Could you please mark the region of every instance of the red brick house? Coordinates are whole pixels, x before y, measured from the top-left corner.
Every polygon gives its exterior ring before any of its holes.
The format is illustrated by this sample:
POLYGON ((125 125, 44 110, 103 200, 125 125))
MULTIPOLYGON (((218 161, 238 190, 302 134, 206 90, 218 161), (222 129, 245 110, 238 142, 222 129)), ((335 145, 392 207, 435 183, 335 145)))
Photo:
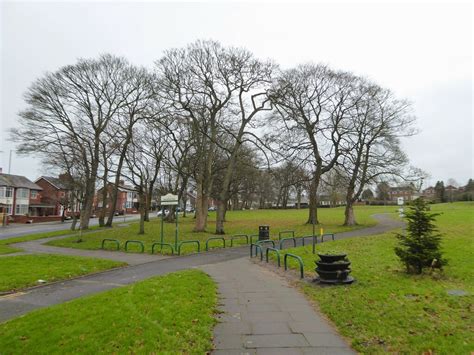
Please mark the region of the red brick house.
MULTIPOLYGON (((120 181, 118 192, 117 202, 114 209, 116 212, 129 214, 130 213, 138 213, 138 208, 139 206, 137 193, 133 187, 133 186, 125 184, 124 181, 120 181)), ((96 192, 94 200, 94 209, 97 213, 102 209, 103 205, 102 201, 102 197, 103 187, 96 192)), ((105 206, 106 209, 109 210, 112 203, 111 199, 114 186, 114 184, 110 183, 107 186, 107 198, 105 206)))
POLYGON ((431 200, 435 198, 436 192, 434 187, 432 186, 429 187, 423 190, 422 195, 427 199, 431 200))
POLYGON ((63 180, 59 177, 41 176, 34 183, 42 188, 41 198, 41 202, 44 206, 43 211, 44 214, 58 216, 62 216, 65 211, 65 208, 67 208, 69 196, 69 191, 66 185, 63 180))
POLYGON ((391 201, 397 201, 399 197, 402 197, 405 202, 414 200, 415 199, 419 197, 419 194, 417 194, 414 187, 410 185, 405 185, 407 186, 390 187, 390 190, 388 191, 390 198, 391 201))
POLYGON ((30 216, 35 215, 37 206, 41 204, 41 194, 42 188, 24 176, 0 173, 0 213, 7 215, 12 222, 26 222, 30 216))

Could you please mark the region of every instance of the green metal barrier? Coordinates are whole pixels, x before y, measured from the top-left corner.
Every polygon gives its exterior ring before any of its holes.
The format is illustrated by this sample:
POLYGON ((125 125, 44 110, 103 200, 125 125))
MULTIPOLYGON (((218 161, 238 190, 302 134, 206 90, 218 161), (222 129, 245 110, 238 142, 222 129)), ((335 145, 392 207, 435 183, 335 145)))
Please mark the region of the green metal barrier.
POLYGON ((260 240, 262 241, 258 241, 254 244, 263 245, 261 244, 271 243, 274 249, 275 247, 275 242, 272 240, 260 240))
POLYGON ((292 237, 290 238, 283 238, 280 240, 280 244, 279 247, 281 251, 283 248, 283 243, 288 240, 292 240, 295 248, 297 244, 296 242, 296 238, 292 237))
POLYGON ((316 242, 317 244, 317 236, 307 235, 309 236, 303 236, 299 238, 302 240, 302 246, 305 246, 305 239, 312 238, 312 239, 314 238, 314 240, 311 240, 313 241, 311 242, 316 242))
POLYGON ((257 234, 252 234, 254 235, 249 235, 249 240, 252 245, 253 242, 253 238, 257 238, 258 240, 259 235, 257 234))
POLYGON ((255 256, 259 255, 258 254, 258 248, 260 251, 260 259, 262 262, 263 258, 263 250, 261 246, 262 245, 256 244, 251 244, 250 247, 250 258, 254 257, 253 256, 253 247, 255 247, 255 256))
POLYGON ((239 234, 231 236, 230 243, 230 247, 233 247, 233 240, 239 238, 243 238, 244 236, 246 240, 246 244, 250 243, 249 242, 249 237, 245 234, 239 234))
POLYGON ((116 250, 119 250, 120 248, 120 242, 118 240, 114 239, 110 239, 106 238, 107 239, 103 239, 101 245, 101 249, 104 249, 104 245, 106 241, 115 242, 116 244, 116 250))
POLYGON ((181 253, 181 248, 183 244, 197 244, 197 251, 199 254, 200 250, 200 241, 196 240, 185 240, 187 241, 182 241, 178 244, 177 253, 179 256, 181 253))
POLYGON ((268 259, 269 251, 273 251, 275 252, 277 256, 277 260, 278 266, 279 267, 281 266, 280 257, 280 251, 277 249, 273 247, 270 247, 266 248, 266 261, 268 264, 269 257, 268 259))
POLYGON ((300 276, 303 280, 304 276, 304 267, 303 262, 300 256, 295 255, 290 253, 288 253, 284 255, 284 265, 285 271, 288 269, 287 264, 287 258, 290 257, 294 258, 294 259, 298 260, 300 268, 300 276))
POLYGON ((206 245, 205 250, 208 251, 208 245, 209 241, 214 240, 222 240, 223 242, 223 248, 227 247, 226 246, 226 241, 224 237, 211 237, 206 240, 206 245))
POLYGON ((283 230, 285 231, 280 231, 279 234, 279 238, 277 239, 281 240, 282 239, 282 235, 287 234, 291 234, 291 238, 294 238, 295 236, 295 231, 293 230, 283 230))
POLYGON ((332 233, 325 233, 327 234, 322 234, 321 237, 321 242, 324 242, 324 237, 327 236, 329 236, 327 237, 331 236, 333 241, 335 240, 335 235, 332 233))
POLYGON ((169 246, 171 250, 173 256, 174 254, 174 249, 172 245, 173 244, 158 242, 156 242, 152 244, 152 246, 151 253, 154 254, 155 245, 156 246, 161 246, 161 251, 163 247, 164 246, 169 246))
POLYGON ((131 243, 135 243, 140 245, 141 247, 141 251, 143 254, 144 250, 144 245, 142 241, 134 240, 127 240, 125 243, 125 248, 124 246, 125 251, 128 251, 128 244, 131 243))

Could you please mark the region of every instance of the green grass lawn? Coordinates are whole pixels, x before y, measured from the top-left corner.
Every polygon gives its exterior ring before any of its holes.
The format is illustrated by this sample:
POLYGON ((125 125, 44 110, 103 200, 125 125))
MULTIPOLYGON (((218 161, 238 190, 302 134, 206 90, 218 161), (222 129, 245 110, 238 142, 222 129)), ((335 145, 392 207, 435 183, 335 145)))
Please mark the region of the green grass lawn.
MULTIPOLYGON (((22 249, 13 247, 12 248, 11 244, 23 242, 40 239, 58 236, 67 235, 75 235, 78 233, 65 228, 64 230, 54 231, 39 233, 32 234, 18 237, 16 237, 0 240, 0 254, 9 254, 22 251, 22 249)), ((92 226, 90 229, 92 231, 101 228, 97 226, 92 226)))
MULTIPOLYGON (((225 227, 227 240, 234 234, 258 234, 258 225, 269 225, 272 237, 278 239, 278 232, 285 230, 294 230, 297 236, 312 234, 312 226, 306 224, 308 209, 297 210, 293 209, 290 210, 262 210, 228 211, 225 227)), ((120 241, 122 250, 126 240, 135 239, 144 241, 147 253, 151 251, 151 244, 160 239, 160 219, 154 219, 145 226, 146 235, 137 235, 138 227, 138 222, 132 223, 126 227, 118 227, 89 234, 83 238, 83 242, 77 243, 77 238, 73 237, 52 241, 47 244, 51 245, 83 249, 99 249, 103 238, 112 238, 120 241)), ((204 242, 210 237, 214 237, 215 223, 215 212, 209 212, 208 233, 193 233, 194 219, 190 216, 179 219, 179 240, 201 240, 201 249, 204 249, 204 242)), ((354 227, 342 227, 344 216, 344 207, 330 209, 326 208, 318 210, 321 225, 317 226, 316 232, 319 233, 319 228, 324 228, 324 232, 341 232, 354 229, 354 227)), ((356 218, 360 225, 355 228, 362 228, 375 225, 374 219, 370 217, 374 213, 396 212, 396 206, 387 207, 381 206, 356 206, 356 218)), ((164 227, 165 241, 174 244, 174 224, 165 223, 164 227)), ((185 245, 182 249, 183 253, 195 252, 195 246, 185 245)), ((208 246, 213 247, 223 245, 220 241, 212 241, 208 246)), ((234 241, 234 245, 242 244, 244 239, 234 241)), ((138 247, 130 247, 130 251, 138 251, 138 247)), ((110 244, 107 248, 114 249, 114 245, 110 244)))
POLYGON ((0 259, 0 292, 17 290, 31 286, 38 285, 37 281, 40 279, 49 282, 68 279, 74 277, 101 271, 126 265, 125 263, 101 259, 71 256, 39 254, 33 255, 25 255, 2 257, 0 259))
MULTIPOLYGON (((348 253, 356 283, 350 286, 322 287, 301 283, 305 293, 317 303, 322 311, 333 321, 344 336, 351 338, 353 347, 358 351, 364 353, 411 353, 468 354, 474 351, 474 233, 474 202, 433 205, 431 211, 443 213, 437 220, 437 225, 444 236, 442 246, 449 263, 442 273, 426 274, 419 276, 407 275, 393 250, 398 241, 392 233, 330 242, 317 245, 317 251, 343 251, 348 253), (468 291, 468 296, 457 297, 448 295, 446 291, 454 289, 468 291)), ((302 256, 304 260, 306 275, 314 273, 316 256, 311 253, 311 247, 284 250, 302 256)))
POLYGON ((212 330, 215 323, 214 314, 217 300, 215 283, 204 272, 194 270, 174 273, 159 277, 155 277, 135 284, 32 312, 22 317, 0 324, 0 354, 12 353, 21 354, 45 353, 49 354, 82 353, 93 354, 98 353, 197 354, 204 354, 212 349, 212 330))

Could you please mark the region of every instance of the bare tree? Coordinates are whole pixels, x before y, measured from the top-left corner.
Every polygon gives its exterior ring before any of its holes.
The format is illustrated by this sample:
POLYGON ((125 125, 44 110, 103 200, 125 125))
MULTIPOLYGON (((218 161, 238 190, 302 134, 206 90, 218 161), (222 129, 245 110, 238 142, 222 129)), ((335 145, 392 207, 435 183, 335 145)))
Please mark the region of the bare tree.
POLYGON ((12 136, 19 144, 19 151, 23 153, 38 153, 46 155, 62 141, 67 141, 73 150, 77 151, 78 162, 82 167, 85 181, 84 196, 81 209, 81 229, 87 229, 92 208, 101 155, 101 140, 108 125, 112 118, 122 106, 124 102, 122 93, 123 73, 128 64, 126 60, 110 55, 103 55, 99 59, 93 60, 81 59, 74 65, 66 66, 53 73, 48 73, 42 78, 33 83, 26 93, 25 98, 28 108, 20 113, 20 128, 14 131, 12 136))
POLYGON ((241 60, 234 49, 222 47, 219 43, 210 41, 198 41, 182 49, 167 50, 165 54, 156 64, 157 71, 159 76, 159 95, 169 103, 170 116, 185 120, 193 131, 193 144, 195 151, 196 168, 194 172, 194 179, 196 183, 196 217, 194 231, 205 231, 207 224, 207 217, 208 203, 214 180, 213 163, 217 150, 220 133, 221 121, 227 118, 223 114, 223 110, 227 107, 236 92, 242 87, 241 60))
POLYGON ((354 88, 358 79, 347 73, 331 71, 327 66, 307 64, 299 66, 295 69, 284 71, 277 79, 270 93, 271 98, 282 118, 288 133, 289 138, 286 142, 286 150, 306 151, 306 158, 312 163, 309 197, 309 214, 307 223, 318 223, 317 212, 317 191, 322 176, 334 167, 341 153, 343 137, 347 134, 347 123, 350 111, 359 98, 354 97, 354 88))
POLYGON ((347 184, 345 200, 346 204, 344 225, 352 226, 356 224, 353 205, 361 195, 367 185, 373 183, 382 177, 386 179, 391 176, 402 177, 404 169, 408 161, 407 157, 401 150, 399 138, 403 136, 407 136, 415 133, 412 126, 415 119, 410 113, 410 104, 406 101, 396 99, 390 91, 370 83, 362 81, 357 89, 362 99, 357 101, 352 110, 350 125, 350 133, 344 137, 348 148, 343 151, 340 167, 344 172, 347 184))
POLYGON ((157 119, 162 113, 162 106, 154 91, 155 80, 154 76, 148 72, 145 68, 130 66, 125 71, 121 94, 123 97, 124 101, 122 106, 115 116, 112 124, 119 142, 117 148, 118 154, 115 172, 115 179, 111 195, 111 208, 108 215, 106 226, 112 226, 116 206, 118 197, 118 191, 121 178, 121 174, 124 163, 125 157, 128 147, 132 140, 133 129, 140 120, 147 119, 157 119))
POLYGON ((140 217, 139 230, 138 234, 145 234, 145 221, 147 217, 147 213, 154 188, 154 185, 157 179, 166 145, 163 132, 159 130, 153 129, 143 126, 136 126, 133 130, 132 138, 125 156, 125 161, 127 165, 127 171, 125 176, 133 185, 138 196, 140 217))

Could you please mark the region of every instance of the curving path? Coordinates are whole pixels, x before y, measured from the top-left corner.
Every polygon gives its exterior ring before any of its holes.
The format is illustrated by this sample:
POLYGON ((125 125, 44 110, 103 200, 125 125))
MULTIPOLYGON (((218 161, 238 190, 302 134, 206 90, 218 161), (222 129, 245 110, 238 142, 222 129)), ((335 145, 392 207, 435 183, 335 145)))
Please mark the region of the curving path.
MULTIPOLYGON (((29 289, 23 292, 0 297, 0 322, 16 317, 36 309, 65 302, 77 298, 133 283, 150 277, 180 270, 199 267, 209 274, 218 284, 221 301, 221 309, 223 313, 218 317, 221 323, 217 325, 214 332, 215 354, 352 354, 353 352, 347 344, 298 291, 290 286, 287 280, 264 268, 257 267, 247 259, 249 246, 213 250, 209 252, 175 257, 103 251, 93 251, 54 247, 42 245, 47 241, 62 237, 55 237, 16 244, 14 246, 24 248, 27 253, 47 253, 98 257, 129 262, 130 266, 29 289)), ((379 224, 373 227, 337 234, 334 239, 358 237, 382 233, 404 225, 402 221, 393 220, 387 214, 373 215, 379 224)))

